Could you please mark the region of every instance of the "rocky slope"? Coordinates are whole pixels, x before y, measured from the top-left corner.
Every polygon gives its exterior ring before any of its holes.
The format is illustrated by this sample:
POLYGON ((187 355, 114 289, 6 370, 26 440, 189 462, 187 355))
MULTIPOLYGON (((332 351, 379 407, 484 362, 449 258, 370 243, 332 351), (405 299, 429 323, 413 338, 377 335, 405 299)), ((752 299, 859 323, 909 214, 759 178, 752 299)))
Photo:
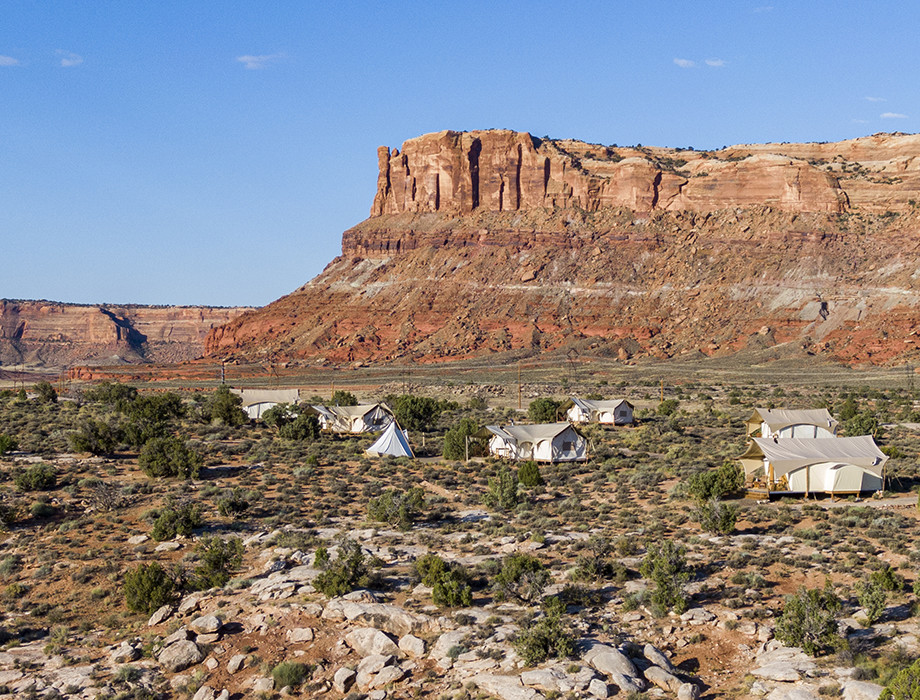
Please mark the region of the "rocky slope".
POLYGON ((265 308, 245 314, 208 334, 206 353, 220 358, 291 359, 330 362, 454 359, 495 352, 526 354, 551 350, 621 357, 671 357, 689 352, 716 355, 775 348, 775 354, 824 354, 846 363, 898 363, 920 354, 915 317, 920 295, 917 230, 920 223, 920 135, 886 134, 837 143, 745 145, 713 152, 641 147, 626 148, 544 139, 509 131, 443 132, 409 140, 399 150, 379 149, 378 187, 370 218, 343 234, 343 252, 315 280, 265 308))
POLYGON ((62 367, 80 363, 107 364, 127 362, 174 362, 192 359, 202 354, 204 338, 210 329, 233 319, 248 309, 240 308, 115 306, 86 306, 43 301, 19 301, 0 299, 0 364, 36 367, 62 367))

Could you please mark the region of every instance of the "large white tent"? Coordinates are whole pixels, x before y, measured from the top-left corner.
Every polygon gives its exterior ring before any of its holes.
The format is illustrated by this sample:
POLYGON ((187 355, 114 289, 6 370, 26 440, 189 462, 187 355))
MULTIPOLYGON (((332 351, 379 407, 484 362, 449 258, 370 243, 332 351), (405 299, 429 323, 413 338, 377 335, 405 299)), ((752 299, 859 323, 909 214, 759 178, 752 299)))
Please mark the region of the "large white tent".
POLYGON ((754 438, 746 453, 740 459, 747 478, 765 484, 769 490, 802 493, 824 492, 834 494, 876 491, 882 488, 887 456, 878 449, 872 435, 829 439, 799 438, 754 438))
POLYGON ((320 422, 321 428, 340 433, 354 433, 375 432, 386 429, 394 419, 392 411, 384 404, 377 403, 354 406, 312 406, 320 422))
POLYGON ((559 423, 526 425, 489 426, 477 433, 477 437, 490 437, 489 449, 491 455, 518 460, 530 460, 550 462, 575 461, 583 461, 587 459, 587 440, 568 421, 559 423))
POLYGON ((560 407, 565 410, 567 419, 575 423, 596 423, 610 425, 627 425, 633 423, 633 405, 625 399, 607 400, 594 400, 572 397, 560 407))
POLYGON ((260 419, 263 413, 270 408, 282 403, 294 404, 299 402, 299 389, 241 389, 231 388, 230 391, 242 399, 242 406, 250 419, 260 419))
POLYGON ((795 410, 757 408, 747 422, 747 435, 751 436, 759 433, 758 437, 765 438, 831 438, 835 437, 838 423, 830 414, 827 409, 817 409, 795 410))
POLYGON ((406 433, 398 427, 394 419, 373 445, 366 450, 368 454, 380 456, 385 455, 414 458, 414 454, 409 444, 406 433))

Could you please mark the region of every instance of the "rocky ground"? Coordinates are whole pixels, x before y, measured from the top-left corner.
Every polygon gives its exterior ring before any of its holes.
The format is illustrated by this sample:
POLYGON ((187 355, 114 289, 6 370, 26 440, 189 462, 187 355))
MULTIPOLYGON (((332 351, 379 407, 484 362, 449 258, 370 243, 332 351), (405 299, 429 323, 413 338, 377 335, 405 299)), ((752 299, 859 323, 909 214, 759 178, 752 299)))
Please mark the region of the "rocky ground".
MULTIPOLYGON (((42 420, 49 430, 33 454, 8 454, 0 463, 3 498, 34 499, 52 510, 30 507, 0 538, 2 593, 0 688, 10 697, 138 698, 157 697, 256 697, 500 699, 639 697, 875 698, 894 673, 920 655, 920 631, 911 584, 917 579, 917 508, 902 493, 916 466, 917 442, 913 433, 892 428, 887 444, 901 451, 890 463, 901 481, 891 498, 866 502, 794 501, 763 503, 738 499, 739 520, 730 535, 703 532, 683 485, 688 475, 715 466, 743 446, 741 423, 765 389, 697 388, 671 418, 643 408, 640 427, 590 431, 595 456, 585 465, 540 465, 545 485, 521 490, 521 503, 506 511, 485 503, 484 496, 501 465, 491 460, 372 461, 359 456, 369 439, 339 440, 325 436, 305 448, 280 440, 262 427, 181 427, 196 438, 207 459, 199 478, 187 481, 149 480, 130 453, 103 458, 50 451, 61 415, 88 407, 49 408, 42 420), (185 593, 150 614, 133 613, 125 607, 124 574, 142 563, 159 562, 166 568, 195 566, 202 541, 212 535, 242 540, 244 558, 223 587, 185 593), (820 588, 829 579, 841 600, 836 647, 814 657, 775 639, 775 630, 787 596, 801 587, 820 588), (655 585, 640 573, 646 553, 663 539, 682 544, 690 574, 683 586, 689 609, 656 615, 647 595, 655 585), (514 640, 548 616, 539 602, 555 595, 566 602, 562 624, 575 642, 571 654, 527 664, 514 640), (347 541, 356 542, 378 576, 348 594, 327 596, 316 589, 318 550, 334 558, 347 541), (537 600, 500 600, 493 585, 498 567, 515 553, 535 556, 550 574, 537 600), (421 584, 415 564, 431 552, 465 571, 473 587, 470 605, 435 605, 432 588, 421 584), (427 506, 405 530, 369 517, 368 498, 412 486, 423 488, 427 506), (205 521, 188 536, 153 539, 152 514, 173 498, 201 505, 205 521), (854 585, 887 564, 905 580, 887 596, 882 616, 870 625, 855 593, 854 585), (57 469, 57 486, 40 494, 15 492, 11 477, 39 462, 57 469), (242 489, 252 507, 233 517, 220 512, 219 499, 233 489, 242 489), (583 575, 598 538, 609 543, 601 576, 583 575), (300 676, 284 675, 282 664, 302 664, 300 676)), ((873 399, 876 408, 899 398, 890 394, 873 399)), ((811 402, 805 391, 787 402, 811 402)), ((24 409, 5 403, 6 414, 24 409)))

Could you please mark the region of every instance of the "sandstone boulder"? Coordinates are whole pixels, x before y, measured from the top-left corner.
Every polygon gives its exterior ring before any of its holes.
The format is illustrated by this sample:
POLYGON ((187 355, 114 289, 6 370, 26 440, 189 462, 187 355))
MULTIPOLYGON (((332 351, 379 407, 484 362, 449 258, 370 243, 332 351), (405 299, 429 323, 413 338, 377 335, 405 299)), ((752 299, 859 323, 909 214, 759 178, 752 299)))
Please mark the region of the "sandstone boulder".
POLYGON ((189 640, 180 640, 166 647, 160 654, 158 658, 159 663, 168 671, 174 673, 185 669, 202 661, 204 656, 196 643, 189 640))

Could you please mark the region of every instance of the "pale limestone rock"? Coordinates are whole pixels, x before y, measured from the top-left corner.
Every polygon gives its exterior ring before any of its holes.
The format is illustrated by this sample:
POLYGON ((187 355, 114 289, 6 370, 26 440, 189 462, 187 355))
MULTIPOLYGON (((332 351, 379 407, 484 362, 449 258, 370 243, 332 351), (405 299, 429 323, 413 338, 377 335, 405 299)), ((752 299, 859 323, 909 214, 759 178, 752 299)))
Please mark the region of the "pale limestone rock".
POLYGON ((113 652, 108 659, 111 664, 122 664, 129 663, 140 657, 140 651, 135 648, 126 642, 122 642, 113 652))
POLYGON ((690 683, 682 683, 677 692, 677 696, 678 700, 699 700, 700 695, 700 691, 697 685, 690 683))
POLYGON ((368 687, 372 689, 377 688, 382 688, 388 684, 400 681, 406 674, 404 670, 397 666, 387 666, 378 672, 370 681, 368 687))
POLYGON ((643 654, 644 658, 653 664, 673 674, 675 670, 667 656, 656 647, 650 643, 646 643, 643 648, 643 654))
POLYGON ((522 685, 519 676, 504 676, 483 674, 475 676, 470 680, 481 690, 496 696, 502 700, 534 700, 544 697, 532 688, 527 688, 522 685))
POLYGON ((805 688, 797 686, 781 686, 773 689, 767 697, 767 700, 820 700, 819 696, 805 688))
POLYGON ((221 621, 215 615, 206 615, 193 619, 187 626, 197 634, 212 634, 217 632, 221 629, 222 625, 221 621))
POLYGON ((380 629, 393 635, 400 636, 411 633, 428 632, 437 630, 437 626, 431 617, 417 613, 410 612, 400 607, 392 605, 372 602, 359 602, 342 598, 336 598, 329 601, 322 612, 322 618, 336 620, 344 619, 353 622, 361 622, 372 623, 380 629))
POLYGON ((245 667, 247 657, 243 654, 237 654, 230 659, 227 665, 227 670, 231 675, 236 673, 240 670, 245 667))
POLYGON ((287 631, 286 636, 287 640, 292 643, 307 642, 313 641, 314 637, 314 632, 312 628, 293 628, 287 631))
POLYGON ((203 685, 197 691, 192 698, 192 700, 216 700, 216 691, 208 685, 203 685))
POLYGON ((189 640, 180 640, 165 648, 160 654, 158 658, 159 663, 170 672, 174 673, 185 669, 202 661, 203 655, 196 643, 189 640))
POLYGON ((370 627, 354 629, 345 636, 345 643, 363 657, 378 655, 399 655, 399 649, 392 639, 378 629, 370 627))
POLYGON ((884 689, 882 686, 872 683, 854 680, 848 680, 843 685, 843 691, 842 695, 845 700, 877 700, 884 689))
POLYGON ((167 604, 162 606, 156 610, 148 620, 148 626, 154 626, 161 623, 170 617, 173 612, 172 606, 167 604))
POLYGON ((140 534, 127 538, 127 545, 137 545, 141 544, 146 541, 149 540, 149 536, 145 534, 140 534))
POLYGON ((425 651, 425 643, 422 639, 410 634, 401 637, 398 642, 398 648, 411 657, 418 658, 424 655, 425 651))
POLYGON ((274 680, 269 677, 260 677, 253 679, 250 686, 253 691, 257 693, 263 692, 268 693, 274 690, 274 680))
POLYGON ((604 699, 609 697, 609 690, 607 684, 599 679, 595 678, 590 681, 587 691, 592 697, 604 699))
POLYGON ((755 669, 751 671, 752 675, 768 680, 784 682, 794 682, 801 679, 801 675, 794 667, 782 662, 777 662, 755 669))
POLYGON ((343 694, 347 693, 349 689, 355 682, 356 671, 344 667, 337 670, 333 677, 333 686, 338 692, 343 694))
POLYGON ((676 693, 683 683, 672 674, 662 668, 653 665, 646 669, 645 674, 646 680, 667 692, 676 693))

